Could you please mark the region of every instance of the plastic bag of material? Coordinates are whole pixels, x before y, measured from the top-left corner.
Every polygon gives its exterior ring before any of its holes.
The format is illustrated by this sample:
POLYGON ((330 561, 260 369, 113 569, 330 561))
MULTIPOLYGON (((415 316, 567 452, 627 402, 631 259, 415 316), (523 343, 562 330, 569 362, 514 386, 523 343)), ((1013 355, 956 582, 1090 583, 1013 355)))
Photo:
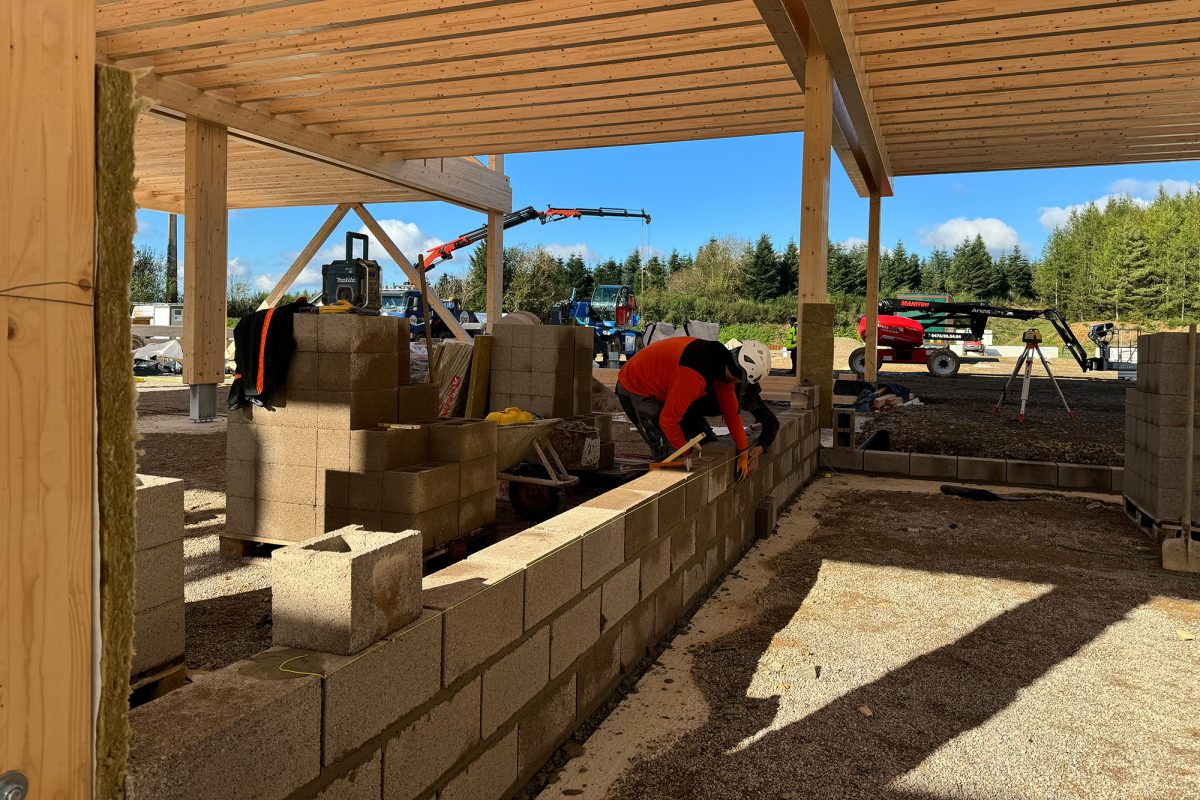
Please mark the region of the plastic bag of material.
POLYGON ((417 383, 423 382, 428 369, 428 355, 426 347, 424 343, 411 342, 409 346, 410 352, 410 383, 417 383))
POLYGON ((454 340, 445 340, 435 346, 431 367, 432 380, 439 388, 439 402, 438 417, 462 416, 466 402, 466 385, 469 374, 472 352, 472 343, 454 340))
POLYGON ((720 324, 696 320, 690 320, 684 327, 684 335, 711 341, 717 341, 720 333, 720 324))

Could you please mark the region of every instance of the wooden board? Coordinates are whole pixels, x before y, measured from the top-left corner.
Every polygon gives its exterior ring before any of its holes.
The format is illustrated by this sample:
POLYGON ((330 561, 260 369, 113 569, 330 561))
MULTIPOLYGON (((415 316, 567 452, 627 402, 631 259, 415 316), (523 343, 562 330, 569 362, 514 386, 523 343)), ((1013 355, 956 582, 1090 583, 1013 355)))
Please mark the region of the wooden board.
POLYGON ((189 119, 186 125, 185 168, 185 248, 183 340, 183 381, 187 384, 220 384, 224 381, 226 318, 227 235, 226 183, 227 167, 226 128, 202 120, 189 119))
POLYGON ((92 797, 94 648, 93 552, 95 503, 93 297, 94 237, 94 63, 93 2, 82 0, 43 0, 8 5, 0 32, 6 67, 0 74, 0 164, 0 320, 7 335, 0 335, 0 770, 22 770, 33 788, 32 797, 85 799, 92 797))

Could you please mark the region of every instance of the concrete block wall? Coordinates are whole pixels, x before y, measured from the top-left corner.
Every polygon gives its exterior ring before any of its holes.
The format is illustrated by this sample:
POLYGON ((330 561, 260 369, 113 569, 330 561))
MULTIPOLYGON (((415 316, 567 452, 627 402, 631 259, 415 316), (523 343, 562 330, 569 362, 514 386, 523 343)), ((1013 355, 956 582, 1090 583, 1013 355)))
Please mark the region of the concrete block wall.
POLYGON ((567 417, 590 412, 594 333, 591 328, 577 326, 505 324, 495 327, 490 382, 490 404, 492 411, 515 406, 545 417, 567 417))
POLYGON ((183 659, 185 646, 184 591, 184 484, 182 480, 138 474, 135 498, 134 650, 130 676, 135 677, 183 659))
POLYGON ((1142 336, 1138 339, 1138 387, 1126 391, 1124 496, 1143 513, 1159 522, 1178 523, 1182 521, 1185 492, 1192 491, 1192 524, 1200 524, 1200 401, 1196 404, 1198 415, 1193 421, 1193 486, 1185 487, 1184 469, 1187 450, 1187 408, 1188 346, 1186 333, 1162 333, 1142 336))
POLYGON ((817 469, 817 410, 784 411, 776 444, 747 481, 733 483, 732 450, 708 447, 692 473, 652 472, 423 579, 421 618, 353 656, 339 656, 276 647, 135 710, 129 798, 240 797, 268 800, 345 797, 397 800, 432 797, 483 800, 512 797, 566 738, 603 703, 621 680, 752 544, 759 527, 772 519, 817 469), (165 732, 182 725, 186 742, 165 732), (269 765, 271 781, 263 780, 264 763, 269 765))

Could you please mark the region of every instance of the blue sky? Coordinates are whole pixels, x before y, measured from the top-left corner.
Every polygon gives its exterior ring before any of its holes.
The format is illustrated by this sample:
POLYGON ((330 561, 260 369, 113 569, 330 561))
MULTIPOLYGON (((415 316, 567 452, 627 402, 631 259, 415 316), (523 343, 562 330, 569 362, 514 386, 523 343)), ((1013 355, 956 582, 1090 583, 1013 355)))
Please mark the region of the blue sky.
MULTIPOLYGON (((645 208, 654 219, 644 232, 653 250, 694 250, 711 235, 731 235, 751 239, 766 231, 780 248, 798 233, 802 140, 800 133, 706 141, 507 156, 505 165, 514 190, 513 205, 606 206, 645 208)), ((937 245, 950 247, 964 236, 980 232, 995 253, 1007 251, 1015 242, 1036 255, 1056 221, 1064 219, 1071 205, 1100 201, 1117 192, 1151 200, 1160 184, 1174 192, 1200 180, 1200 164, 1195 162, 897 178, 894 197, 883 199, 882 238, 885 247, 902 238, 906 246, 924 254, 937 245)), ((269 288, 329 214, 329 207, 232 211, 230 216, 229 249, 231 271, 260 288, 269 288)), ((636 220, 584 219, 541 225, 534 221, 506 232, 506 244, 545 245, 557 253, 582 250, 589 261, 622 257, 642 244, 643 229, 636 220)), ((483 215, 444 203, 375 204, 369 207, 404 252, 411 254, 484 223, 483 215)), ((867 201, 859 198, 835 158, 831 183, 830 235, 833 240, 866 239, 867 201)), ((136 243, 166 250, 166 214, 141 210, 136 243)), ((361 227, 351 215, 313 262, 297 286, 314 285, 322 263, 339 256, 346 229, 361 227)), ((399 271, 376 247, 372 255, 384 263, 389 281, 400 281, 399 271)), ((466 268, 466 252, 441 268, 457 274, 466 268)))

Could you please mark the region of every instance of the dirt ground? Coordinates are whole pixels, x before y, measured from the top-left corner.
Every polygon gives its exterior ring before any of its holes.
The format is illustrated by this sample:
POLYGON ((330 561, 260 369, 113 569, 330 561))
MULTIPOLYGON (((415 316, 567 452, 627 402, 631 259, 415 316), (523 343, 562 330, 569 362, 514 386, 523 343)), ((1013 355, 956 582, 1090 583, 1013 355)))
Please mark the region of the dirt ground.
POLYGON ((1108 498, 1045 495, 1022 503, 981 503, 938 494, 938 484, 851 476, 819 480, 783 518, 775 535, 754 547, 621 703, 572 756, 540 798, 791 800, 814 798, 1190 798, 1200 795, 1200 697, 1192 689, 1200 626, 1200 588, 1192 576, 1162 572, 1147 540, 1108 498))
POLYGON ((859 441, 877 429, 889 430, 894 451, 1120 466, 1124 461, 1124 395, 1129 383, 1066 377, 1058 381, 1077 418, 1069 418, 1051 384, 1045 379, 1033 379, 1024 423, 1017 422, 1019 383, 998 414, 992 412, 1008 378, 995 375, 968 374, 964 372, 953 378, 938 378, 916 372, 881 375, 881 381, 904 385, 920 399, 922 405, 893 407, 866 420, 859 441))

